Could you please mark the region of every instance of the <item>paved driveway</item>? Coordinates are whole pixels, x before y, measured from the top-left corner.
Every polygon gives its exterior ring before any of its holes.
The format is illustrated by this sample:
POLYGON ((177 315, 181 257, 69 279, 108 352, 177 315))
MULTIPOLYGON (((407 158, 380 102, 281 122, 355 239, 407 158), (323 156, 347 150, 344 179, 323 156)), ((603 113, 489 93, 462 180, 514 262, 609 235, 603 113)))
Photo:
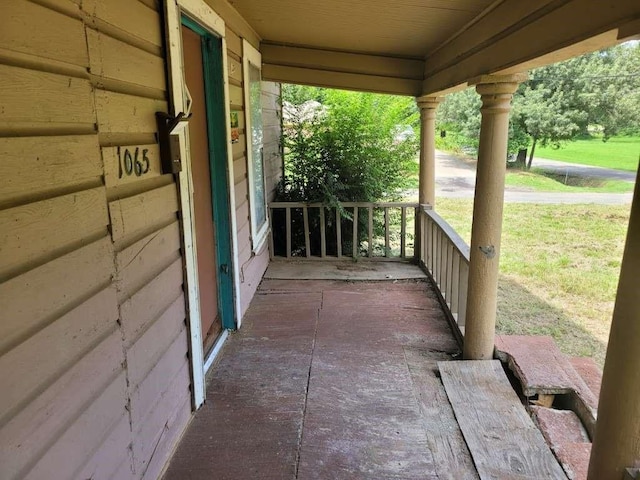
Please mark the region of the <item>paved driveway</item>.
MULTIPOLYGON (((476 161, 464 159, 445 152, 436 151, 436 197, 454 198, 474 198, 476 161)), ((536 192, 517 187, 507 186, 505 190, 505 202, 560 204, 583 204, 588 203, 614 205, 631 203, 633 193, 590 193, 536 192)), ((635 181, 635 173, 568 163, 542 159, 534 159, 534 166, 547 169, 559 173, 573 175, 578 175, 617 180, 635 181)))

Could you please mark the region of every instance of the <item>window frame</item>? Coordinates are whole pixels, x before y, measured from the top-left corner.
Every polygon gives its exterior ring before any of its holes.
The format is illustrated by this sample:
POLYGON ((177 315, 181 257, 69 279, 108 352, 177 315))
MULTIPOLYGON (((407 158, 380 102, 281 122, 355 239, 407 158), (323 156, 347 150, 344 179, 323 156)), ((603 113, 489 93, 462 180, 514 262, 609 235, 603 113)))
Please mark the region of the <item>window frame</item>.
MULTIPOLYGON (((250 77, 250 66, 252 66, 260 72, 260 80, 262 83, 262 64, 260 52, 249 43, 243 39, 243 83, 245 114, 245 130, 249 203, 251 230, 252 251, 257 254, 262 248, 265 243, 270 226, 268 204, 266 192, 264 156, 261 156, 262 166, 262 182, 264 194, 264 205, 265 219, 262 225, 257 225, 257 220, 256 209, 258 200, 255 190, 255 179, 252 131, 250 77)), ((262 103, 260 100, 260 108, 262 111, 262 103)), ((263 152, 264 142, 261 147, 263 152)), ((262 128, 264 134, 264 126, 262 128)))

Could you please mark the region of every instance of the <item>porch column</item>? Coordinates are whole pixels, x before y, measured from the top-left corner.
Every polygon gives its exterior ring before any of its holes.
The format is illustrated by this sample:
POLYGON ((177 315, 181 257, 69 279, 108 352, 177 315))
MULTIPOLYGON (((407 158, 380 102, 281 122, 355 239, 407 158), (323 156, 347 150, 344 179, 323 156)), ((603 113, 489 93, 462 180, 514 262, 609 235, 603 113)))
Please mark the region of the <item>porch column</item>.
POLYGON ((588 480, 619 480, 623 478, 624 469, 628 467, 640 467, 640 303, 640 284, 638 280, 640 269, 640 182, 636 184, 626 241, 605 362, 599 404, 595 438, 593 443, 588 476, 588 480))
POLYGON ((466 321, 464 344, 464 359, 493 359, 496 313, 498 271, 504 196, 504 182, 506 166, 509 117, 511 99, 519 84, 527 78, 525 74, 502 76, 483 76, 475 80, 476 88, 482 99, 482 114, 472 226, 466 321))
POLYGON ((415 98, 420 110, 421 122, 420 164, 419 171, 419 203, 434 206, 435 200, 435 122, 436 110, 441 100, 441 97, 426 96, 415 98))

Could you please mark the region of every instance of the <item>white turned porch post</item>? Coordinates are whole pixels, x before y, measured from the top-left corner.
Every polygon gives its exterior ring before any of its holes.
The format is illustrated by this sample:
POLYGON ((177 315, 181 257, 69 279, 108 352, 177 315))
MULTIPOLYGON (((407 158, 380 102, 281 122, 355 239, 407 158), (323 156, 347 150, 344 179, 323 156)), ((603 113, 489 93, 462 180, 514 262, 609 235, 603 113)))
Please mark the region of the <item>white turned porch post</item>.
POLYGON ((416 101, 420 110, 421 122, 420 164, 419 171, 419 204, 428 204, 433 207, 435 203, 435 126, 436 110, 442 98, 438 97, 431 97, 425 96, 416 98, 416 101))
POLYGON ((478 78, 473 82, 482 99, 482 114, 472 226, 466 321, 464 343, 464 359, 493 359, 497 298, 497 287, 504 195, 504 182, 506 166, 510 101, 519 84, 527 78, 525 74, 507 76, 489 75, 478 78))
POLYGON ((588 480, 619 480, 623 478, 624 469, 628 467, 640 467, 640 394, 640 200, 640 183, 636 183, 627 235, 604 368, 599 404, 595 438, 592 449, 588 476, 588 480))

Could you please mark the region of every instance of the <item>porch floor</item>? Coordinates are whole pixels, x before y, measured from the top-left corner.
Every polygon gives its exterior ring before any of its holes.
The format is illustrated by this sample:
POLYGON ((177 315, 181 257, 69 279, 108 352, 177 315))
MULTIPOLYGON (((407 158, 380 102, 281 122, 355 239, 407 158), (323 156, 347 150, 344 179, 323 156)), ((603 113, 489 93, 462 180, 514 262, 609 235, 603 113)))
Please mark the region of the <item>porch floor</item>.
POLYGON ((277 260, 271 262, 264 276, 265 279, 296 280, 340 280, 363 281, 394 280, 427 279, 426 274, 416 265, 408 261, 386 261, 376 260, 372 261, 364 260, 355 261, 348 260, 331 260, 327 261, 307 260, 277 260))
POLYGON ((478 479, 477 474, 437 372, 437 362, 451 360, 459 349, 431 284, 426 280, 367 282, 264 279, 247 313, 241 330, 231 335, 209 377, 206 403, 195 416, 169 466, 164 480, 211 479, 478 479))

